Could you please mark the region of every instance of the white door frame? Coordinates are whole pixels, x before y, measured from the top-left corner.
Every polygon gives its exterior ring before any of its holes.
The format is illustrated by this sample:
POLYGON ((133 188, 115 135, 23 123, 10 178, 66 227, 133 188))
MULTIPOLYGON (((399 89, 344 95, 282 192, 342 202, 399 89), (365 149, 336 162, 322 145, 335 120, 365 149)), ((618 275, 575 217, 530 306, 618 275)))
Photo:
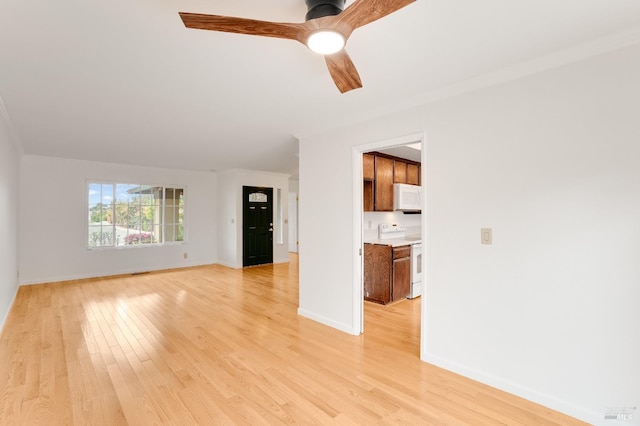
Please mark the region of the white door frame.
POLYGON ((298 253, 298 193, 289 192, 288 196, 289 200, 288 209, 288 248, 289 252, 298 253))
MULTIPOLYGON (((426 134, 422 132, 385 140, 378 141, 352 147, 353 179, 353 254, 353 323, 355 331, 359 328, 360 334, 364 332, 364 310, 363 285, 364 267, 363 256, 364 252, 363 231, 363 168, 362 153, 414 143, 422 143, 421 158, 421 181, 425 186, 426 180, 426 134)), ((423 351, 423 345, 425 333, 425 306, 424 299, 421 304, 421 355, 423 351)), ((424 240, 426 233, 426 214, 422 214, 422 232, 424 240)), ((423 189, 422 210, 426 212, 427 191, 423 189)), ((426 270, 424 266, 426 258, 426 244, 423 244, 422 271, 426 270)), ((427 286, 425 273, 423 276, 422 291, 425 295, 427 286)))

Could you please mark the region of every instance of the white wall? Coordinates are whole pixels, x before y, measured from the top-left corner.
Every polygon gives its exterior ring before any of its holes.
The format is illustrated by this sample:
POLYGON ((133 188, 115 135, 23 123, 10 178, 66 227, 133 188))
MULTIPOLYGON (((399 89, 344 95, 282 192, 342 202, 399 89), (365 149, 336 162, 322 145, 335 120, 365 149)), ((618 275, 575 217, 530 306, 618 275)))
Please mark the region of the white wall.
POLYGON ((18 288, 18 279, 17 275, 18 265, 18 239, 19 221, 18 217, 19 197, 19 155, 10 138, 9 124, 4 121, 3 114, 0 114, 0 331, 3 326, 6 318, 10 310, 18 288))
POLYGON ((640 130, 640 47, 636 46, 540 74, 393 115, 300 142, 300 189, 310 195, 300 199, 300 313, 344 330, 354 330, 353 257, 359 241, 353 241, 352 146, 426 131, 426 288, 422 359, 600 425, 605 407, 640 406, 640 130), (493 227, 493 246, 480 245, 481 227, 493 227), (324 226, 316 226, 320 216, 324 226))
POLYGON ((290 178, 288 182, 289 188, 289 192, 292 193, 299 193, 299 180, 297 179, 290 178))
POLYGON ((21 219, 20 280, 21 284, 29 284, 162 269, 215 263, 217 259, 216 207, 217 189, 217 178, 214 173, 152 168, 115 164, 83 161, 26 155, 21 158, 21 202, 20 213, 21 219), (186 240, 184 244, 149 247, 142 246, 113 249, 87 250, 87 193, 86 183, 87 179, 92 179, 130 183, 185 186, 186 240), (183 253, 188 253, 188 258, 184 260, 183 253))
MULTIPOLYGON (((243 267, 242 224, 243 201, 242 192, 243 186, 269 187, 274 189, 274 200, 276 195, 276 189, 281 189, 283 208, 283 220, 287 220, 288 212, 288 183, 289 175, 275 173, 234 169, 219 173, 219 194, 218 198, 219 230, 220 239, 219 246, 219 263, 234 268, 239 268, 243 267)), ((288 230, 285 224, 283 244, 276 244, 276 221, 277 207, 274 201, 273 211, 274 215, 274 244, 273 257, 274 263, 283 263, 288 262, 288 230)))

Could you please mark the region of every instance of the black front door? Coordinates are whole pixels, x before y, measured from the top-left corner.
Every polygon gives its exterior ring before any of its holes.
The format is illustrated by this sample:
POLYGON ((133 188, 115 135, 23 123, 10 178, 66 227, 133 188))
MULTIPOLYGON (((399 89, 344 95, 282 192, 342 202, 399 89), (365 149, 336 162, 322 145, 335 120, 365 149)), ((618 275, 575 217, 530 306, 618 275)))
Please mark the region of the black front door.
POLYGON ((243 186, 243 266, 249 266, 273 263, 273 189, 269 188, 253 187, 243 186))

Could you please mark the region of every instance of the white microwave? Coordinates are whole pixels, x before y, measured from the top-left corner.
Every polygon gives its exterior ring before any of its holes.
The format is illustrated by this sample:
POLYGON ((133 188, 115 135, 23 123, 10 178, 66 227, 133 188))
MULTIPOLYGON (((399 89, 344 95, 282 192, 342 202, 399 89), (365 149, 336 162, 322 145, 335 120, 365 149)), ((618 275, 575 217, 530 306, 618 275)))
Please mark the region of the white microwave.
POLYGON ((394 210, 399 211, 421 211, 422 207, 422 187, 417 185, 401 184, 394 184, 394 210))

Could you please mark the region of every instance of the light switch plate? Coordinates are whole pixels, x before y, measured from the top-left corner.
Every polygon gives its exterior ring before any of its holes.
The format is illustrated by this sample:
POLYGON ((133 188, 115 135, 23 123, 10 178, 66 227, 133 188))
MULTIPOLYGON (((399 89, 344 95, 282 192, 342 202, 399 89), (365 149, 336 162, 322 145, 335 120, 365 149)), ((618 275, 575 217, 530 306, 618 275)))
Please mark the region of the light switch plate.
POLYGON ((492 228, 481 228, 481 244, 487 245, 491 245, 492 243, 492 228))

